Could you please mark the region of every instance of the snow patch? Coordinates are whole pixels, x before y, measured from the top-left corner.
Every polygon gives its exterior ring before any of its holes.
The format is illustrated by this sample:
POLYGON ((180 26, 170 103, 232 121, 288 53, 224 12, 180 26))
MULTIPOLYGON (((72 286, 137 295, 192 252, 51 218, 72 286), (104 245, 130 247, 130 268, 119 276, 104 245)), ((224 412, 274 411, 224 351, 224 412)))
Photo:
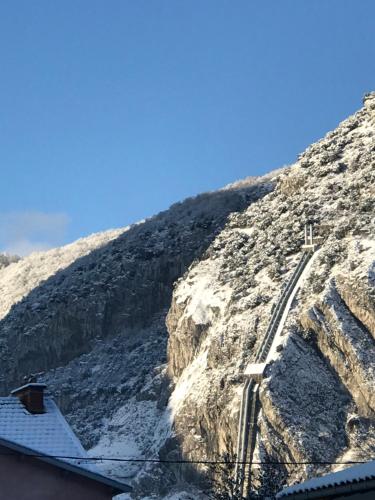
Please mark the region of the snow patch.
POLYGON ((215 269, 211 263, 202 262, 200 266, 198 277, 181 282, 176 292, 176 304, 187 303, 187 307, 185 311, 185 315, 192 318, 195 324, 205 325, 211 323, 218 313, 223 314, 231 293, 231 289, 223 287, 215 289, 213 286, 215 269))
POLYGON ((172 420, 182 407, 190 394, 196 397, 203 397, 203 395, 200 391, 200 379, 204 372, 207 366, 207 351, 202 351, 183 372, 170 398, 169 402, 170 416, 172 420))
POLYGON ((158 409, 156 401, 138 401, 133 397, 112 416, 106 423, 106 427, 100 440, 88 453, 92 457, 110 458, 130 460, 128 463, 105 460, 98 460, 97 465, 101 472, 121 480, 135 477, 142 467, 141 463, 131 462, 131 459, 144 459, 157 458, 157 452, 171 433, 170 420, 166 413, 158 409))

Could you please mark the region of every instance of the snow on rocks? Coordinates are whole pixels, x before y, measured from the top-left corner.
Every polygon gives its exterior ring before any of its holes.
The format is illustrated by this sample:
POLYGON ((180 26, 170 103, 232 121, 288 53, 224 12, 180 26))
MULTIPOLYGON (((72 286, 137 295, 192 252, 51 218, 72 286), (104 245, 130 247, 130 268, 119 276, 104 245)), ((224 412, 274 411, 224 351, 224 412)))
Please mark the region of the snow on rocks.
MULTIPOLYGON (((0 384, 3 393, 30 372, 47 371, 44 377, 74 429, 93 452, 198 460, 234 457, 240 397, 247 365, 253 362, 277 300, 300 259, 304 225, 311 222, 323 244, 303 285, 290 305, 290 313, 280 334, 280 350, 268 364, 261 388, 262 407, 257 454, 270 461, 335 460, 351 454, 366 459, 371 455, 374 399, 371 355, 375 332, 374 274, 375 194, 375 122, 372 95, 365 98, 365 106, 300 155, 296 164, 258 179, 247 179, 174 205, 170 209, 124 231, 103 234, 62 249, 36 254, 0 269, 0 359, 3 367, 0 384)), ((106 465, 115 476, 130 475, 134 478, 134 498, 161 498, 189 494, 192 485, 208 484, 212 473, 205 467, 111 465, 106 465)), ((303 468, 286 468, 281 472, 287 483, 325 471, 313 465, 303 468)), ((267 470, 259 468, 258 491, 267 480, 267 470)))
POLYGON ((116 238, 129 228, 123 228, 94 234, 88 237, 79 239, 75 242, 60 248, 57 248, 43 252, 34 252, 29 256, 14 262, 11 266, 1 269, 0 267, 0 318, 5 317, 11 306, 19 301, 42 282, 57 272, 66 268, 75 261, 116 238))
MULTIPOLYGON (((300 257, 304 225, 311 222, 323 244, 307 273, 304 285, 291 303, 291 311, 280 335, 281 349, 272 354, 262 387, 262 427, 258 442, 267 460, 304 460, 320 455, 328 461, 340 456, 352 445, 358 450, 363 434, 346 444, 346 417, 355 407, 362 420, 368 418, 374 395, 372 359, 374 327, 374 269, 375 199, 373 187, 375 183, 375 133, 372 107, 366 100, 366 106, 300 155, 297 163, 275 175, 276 189, 243 211, 232 214, 225 228, 210 245, 201 261, 194 264, 176 287, 168 317, 169 342, 168 369, 178 388, 188 374, 194 374, 195 361, 201 359, 204 345, 207 350, 207 367, 197 370, 196 387, 204 382, 205 390, 201 399, 189 397, 194 388, 185 391, 187 403, 178 405, 175 411, 175 424, 182 436, 181 447, 186 456, 217 458, 221 454, 234 455, 237 430, 239 395, 244 379, 243 373, 260 345, 272 311, 281 292, 300 257), (217 318, 212 313, 212 298, 222 288, 228 291, 225 303, 220 303, 217 318), (323 330, 310 318, 313 310, 318 310, 323 330), (202 436, 199 451, 189 434, 202 436), (192 430, 184 435, 183 428, 192 430)), ((290 481, 299 474, 301 479, 325 470, 312 466, 301 470, 285 470, 285 480, 290 481)), ((372 448, 363 446, 362 456, 365 460, 372 448)))
MULTIPOLYGON (((168 336, 165 326, 166 310, 170 304, 173 284, 188 268, 195 259, 199 259, 225 224, 229 214, 242 210, 273 189, 274 181, 266 176, 218 192, 206 193, 175 204, 169 209, 130 227, 92 236, 61 248, 35 254, 0 269, 0 357, 3 370, 0 375, 0 391, 5 394, 31 373, 45 371, 43 378, 72 426, 87 448, 108 451, 119 441, 118 454, 131 450, 139 456, 178 453, 178 442, 173 449, 173 433, 169 437, 171 423, 167 406, 171 381, 165 369, 168 336), (130 426, 127 414, 139 423, 143 414, 147 414, 149 425, 130 426), (150 449, 144 444, 153 442, 150 449)), ((179 472, 152 466, 132 468, 138 497, 164 490, 176 482, 179 472)), ((112 465, 111 472, 120 476, 122 472, 112 465)), ((200 306, 202 315, 206 304, 202 302, 200 306)), ((124 475, 130 471, 124 466, 124 475)))
POLYGON ((102 434, 96 445, 88 451, 90 456, 108 458, 109 460, 98 460, 97 467, 105 474, 115 477, 120 480, 133 479, 142 467, 140 463, 130 461, 133 459, 157 459, 159 450, 171 434, 171 424, 165 410, 158 409, 156 401, 138 401, 134 396, 117 410, 112 417, 106 419, 102 430, 102 434), (128 463, 111 461, 110 458, 130 460, 128 463))

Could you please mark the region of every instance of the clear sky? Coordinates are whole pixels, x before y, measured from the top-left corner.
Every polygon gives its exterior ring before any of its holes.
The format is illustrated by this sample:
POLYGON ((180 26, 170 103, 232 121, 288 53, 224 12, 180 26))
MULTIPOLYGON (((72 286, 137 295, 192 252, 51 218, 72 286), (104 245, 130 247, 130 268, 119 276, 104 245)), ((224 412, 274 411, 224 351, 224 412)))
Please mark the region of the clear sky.
POLYGON ((127 225, 168 207, 171 203, 203 191, 212 190, 249 175, 258 175, 294 161, 300 152, 361 106, 363 93, 375 89, 375 0, 3 0, 0 5, 0 249, 25 253, 35 248, 57 245, 100 230, 127 225))

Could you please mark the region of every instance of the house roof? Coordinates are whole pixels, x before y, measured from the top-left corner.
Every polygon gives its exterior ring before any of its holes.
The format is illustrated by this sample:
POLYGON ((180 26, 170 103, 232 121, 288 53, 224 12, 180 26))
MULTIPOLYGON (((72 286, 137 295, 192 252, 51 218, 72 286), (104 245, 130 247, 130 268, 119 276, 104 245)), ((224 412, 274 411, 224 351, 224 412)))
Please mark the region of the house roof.
MULTIPOLYGON (((0 438, 25 446, 44 454, 53 456, 64 457, 78 457, 82 459, 80 462, 83 467, 90 469, 94 466, 84 460, 87 455, 79 440, 75 435, 51 397, 44 397, 45 413, 39 414, 33 414, 29 413, 17 397, 0 397, 0 438)), ((76 460, 66 459, 70 462, 76 462, 76 460)))
POLYGON ((339 472, 331 473, 321 477, 316 477, 302 483, 297 484, 284 489, 276 495, 276 499, 287 498, 299 498, 300 494, 308 494, 305 498, 315 498, 311 493, 314 492, 319 492, 333 488, 337 491, 337 487, 343 487, 349 485, 357 485, 366 481, 375 481, 375 460, 362 464, 353 466, 339 472))
MULTIPOLYGON (((75 471, 87 476, 87 474, 93 475, 97 478, 108 480, 118 488, 121 483, 113 481, 98 473, 96 466, 89 460, 86 452, 61 413, 59 409, 51 397, 45 396, 44 401, 45 412, 40 414, 30 414, 17 397, 10 396, 8 397, 0 397, 0 442, 7 447, 17 446, 22 448, 24 454, 43 456, 44 461, 48 457, 54 464, 64 468, 68 468, 63 464, 69 464, 75 471)), ((123 485, 122 491, 129 491, 128 485, 123 485)))

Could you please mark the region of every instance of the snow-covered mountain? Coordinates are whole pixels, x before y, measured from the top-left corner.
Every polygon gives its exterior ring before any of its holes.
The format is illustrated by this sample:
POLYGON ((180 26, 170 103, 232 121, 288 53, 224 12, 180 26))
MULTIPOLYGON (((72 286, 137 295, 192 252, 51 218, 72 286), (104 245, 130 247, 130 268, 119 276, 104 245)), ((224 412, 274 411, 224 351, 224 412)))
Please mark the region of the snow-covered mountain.
MULTIPOLYGON (((259 465, 254 472, 254 488, 261 492, 264 482, 288 483, 338 467, 316 463, 371 459, 375 452, 375 339, 375 93, 364 99, 364 107, 303 153, 295 164, 260 178, 251 178, 177 204, 166 211, 129 228, 99 234, 58 249, 35 254, 0 269, 0 328, 1 390, 5 394, 30 373, 45 371, 43 378, 92 456, 173 460, 213 461, 235 456, 240 402, 246 370, 263 338, 276 301, 300 258, 305 223, 312 223, 323 244, 316 253, 289 314, 272 361, 268 365, 260 389, 261 410, 255 455, 260 462, 284 462, 279 466, 259 465)), ((104 462, 98 465, 106 472, 133 481, 135 498, 196 498, 220 478, 220 471, 206 465, 104 462)))

